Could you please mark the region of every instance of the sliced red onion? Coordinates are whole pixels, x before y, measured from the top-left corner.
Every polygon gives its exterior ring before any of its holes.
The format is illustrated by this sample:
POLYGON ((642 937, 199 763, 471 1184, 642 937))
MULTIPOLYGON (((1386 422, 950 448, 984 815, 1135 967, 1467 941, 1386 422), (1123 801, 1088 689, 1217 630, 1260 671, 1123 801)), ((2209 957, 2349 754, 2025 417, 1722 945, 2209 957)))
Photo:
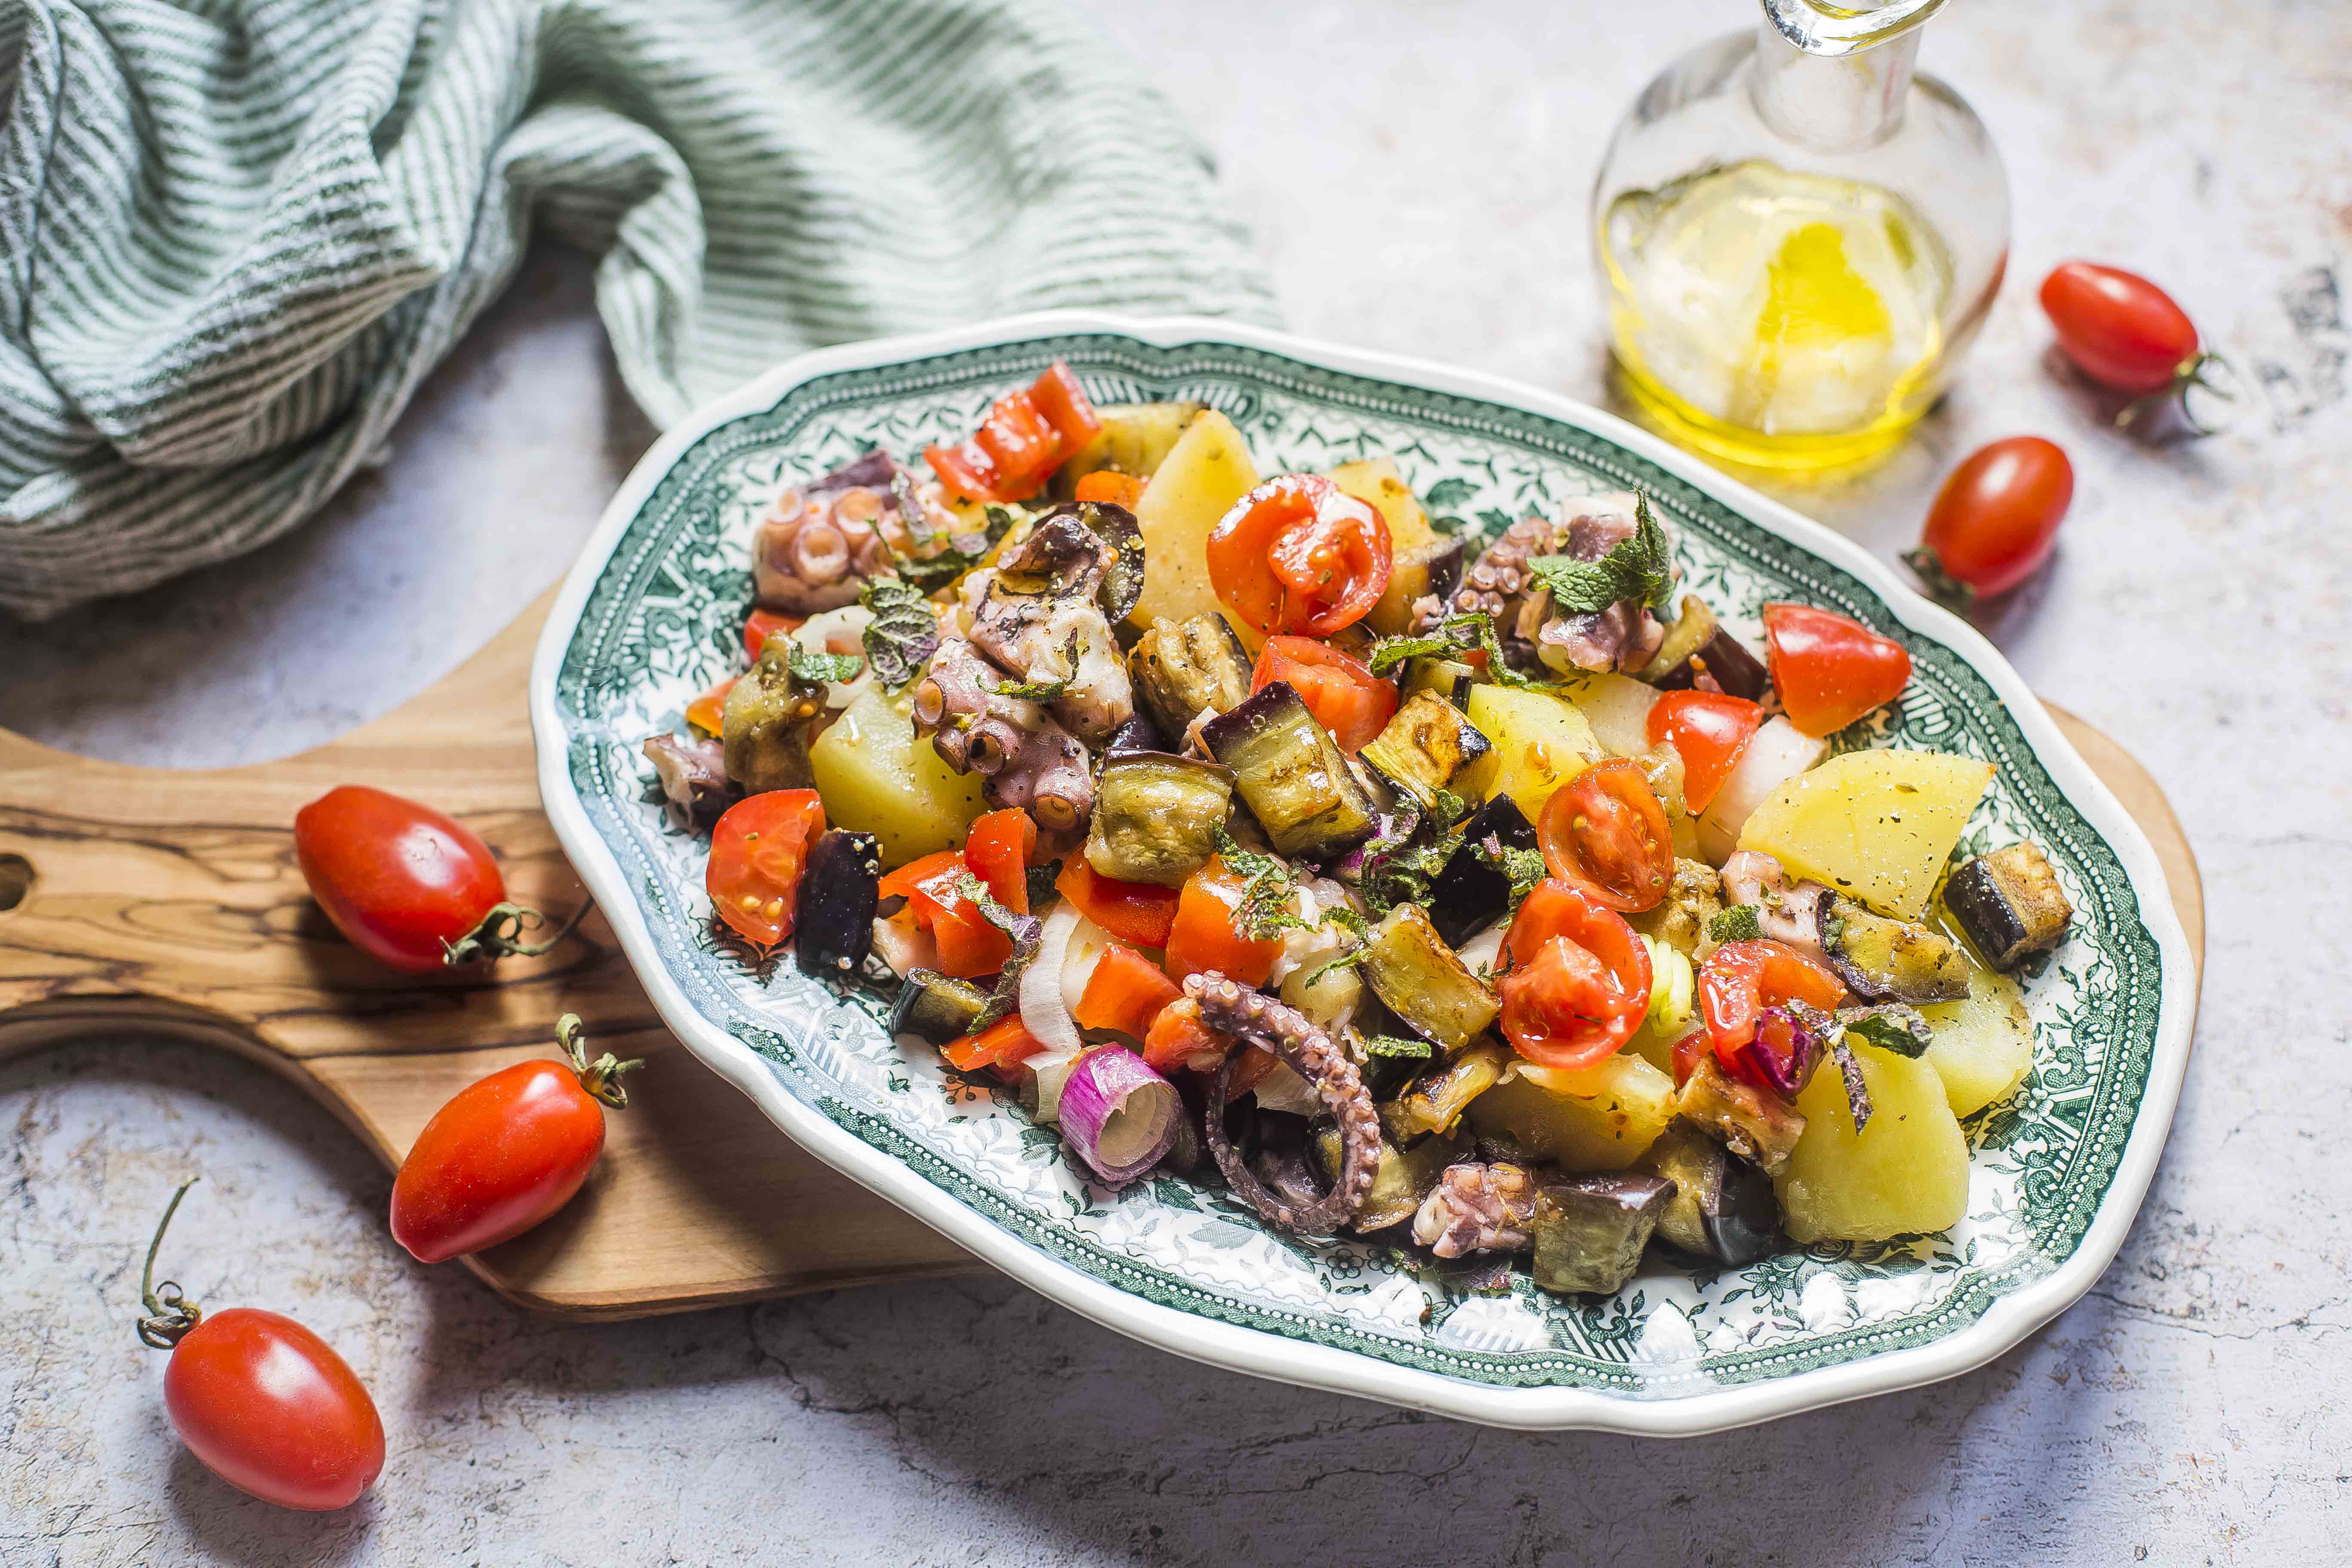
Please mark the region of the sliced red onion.
POLYGON ((1827 1034, 1822 1015, 1801 1003, 1765 1008, 1759 1016, 1753 1039, 1740 1050, 1742 1075, 1791 1101, 1804 1089, 1824 1053, 1827 1034))
POLYGON ((1113 1045, 1088 1051, 1070 1073, 1060 1096, 1059 1119, 1066 1138, 1091 1168, 1111 1185, 1122 1185, 1143 1175, 1165 1155, 1174 1141, 1183 1107, 1176 1089, 1135 1054, 1113 1045))
POLYGON ((1062 975, 1071 938, 1082 917, 1075 904, 1064 900, 1045 919, 1036 956, 1020 976, 1019 1008, 1024 1026, 1051 1051, 1075 1057, 1084 1045, 1065 994, 1062 975))
POLYGON ((1038 1124, 1054 1124, 1059 1121, 1061 1096, 1070 1075, 1084 1054, 1083 1050, 1075 1052, 1047 1051, 1029 1058, 1023 1065, 1029 1072, 1024 1100, 1038 1124))

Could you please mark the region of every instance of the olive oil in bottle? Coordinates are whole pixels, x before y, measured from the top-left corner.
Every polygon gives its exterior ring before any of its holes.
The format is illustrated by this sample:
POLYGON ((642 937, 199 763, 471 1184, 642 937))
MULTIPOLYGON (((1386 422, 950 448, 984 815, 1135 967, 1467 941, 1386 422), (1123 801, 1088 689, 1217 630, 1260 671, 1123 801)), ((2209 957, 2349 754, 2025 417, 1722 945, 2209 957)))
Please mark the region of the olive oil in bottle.
POLYGON ((1654 417, 1700 448, 1759 466, 1811 466, 1853 460, 1890 445, 1934 400, 1944 347, 1941 320, 1952 286, 1952 268, 1945 243, 1903 196, 1870 183, 1786 170, 1764 160, 1693 174, 1656 192, 1625 192, 1609 208, 1601 252, 1610 296, 1612 332, 1626 393, 1654 417))

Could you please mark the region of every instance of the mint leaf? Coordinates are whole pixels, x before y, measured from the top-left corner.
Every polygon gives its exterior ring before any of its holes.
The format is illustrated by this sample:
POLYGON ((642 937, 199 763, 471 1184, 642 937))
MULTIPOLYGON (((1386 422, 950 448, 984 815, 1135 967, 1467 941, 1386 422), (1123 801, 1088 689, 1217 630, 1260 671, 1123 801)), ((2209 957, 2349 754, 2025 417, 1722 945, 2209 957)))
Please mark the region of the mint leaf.
POLYGON ((1286 929, 1305 929, 1307 923, 1289 906, 1297 889, 1295 876, 1289 865, 1276 857, 1246 850, 1235 841, 1221 822, 1213 826, 1213 843, 1227 868, 1245 879, 1245 887, 1234 910, 1234 930, 1249 941, 1268 941, 1286 929))
POLYGON ((1676 573, 1669 542, 1651 511, 1645 495, 1637 495, 1635 530, 1632 536, 1617 543, 1599 562, 1582 562, 1565 555, 1545 555, 1529 561, 1529 571, 1549 589, 1558 608, 1572 614, 1597 614, 1627 600, 1643 604, 1663 612, 1670 608, 1676 573))
POLYGON ((1931 1029, 1923 1016, 1915 1009, 1899 1004, 1843 1012, 1838 1016, 1846 1035, 1903 1057, 1916 1058, 1925 1054, 1931 1042, 1931 1029))
POLYGON ((899 578, 882 578, 869 584, 861 593, 860 603, 875 616, 862 636, 867 661, 884 685, 895 689, 906 686, 921 673, 940 642, 936 610, 919 589, 899 578))
POLYGON ((1433 1047, 1427 1040, 1384 1036, 1370 1036, 1361 1037, 1368 1055, 1378 1058, 1426 1059, 1433 1055, 1433 1047))
POLYGON ((1508 909, 1513 914, 1533 888, 1546 878, 1546 865, 1538 850, 1517 848, 1504 845, 1497 835, 1488 834, 1484 839, 1469 842, 1463 847, 1483 863, 1505 875, 1509 882, 1508 909))
POLYGON ((812 683, 824 682, 844 682, 855 679, 866 662, 862 656, 814 653, 795 645, 787 652, 787 671, 794 680, 812 683))
POLYGON ((983 919, 1012 940, 1014 950, 1000 971, 987 1005, 973 1022, 970 1032, 976 1033, 1004 1018, 1017 1008, 1019 986, 1023 973, 1037 955, 1042 943, 1043 921, 1037 916, 1016 913, 999 901, 978 877, 967 871, 956 883, 959 894, 975 905, 983 919))

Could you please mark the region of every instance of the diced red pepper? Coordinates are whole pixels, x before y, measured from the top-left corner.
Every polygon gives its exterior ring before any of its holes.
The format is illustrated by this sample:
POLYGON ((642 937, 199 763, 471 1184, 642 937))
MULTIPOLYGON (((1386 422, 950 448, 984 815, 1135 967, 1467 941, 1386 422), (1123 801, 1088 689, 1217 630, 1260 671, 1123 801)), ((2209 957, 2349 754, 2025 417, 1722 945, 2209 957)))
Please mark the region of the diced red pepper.
POLYGON ((1057 361, 1040 374, 1028 392, 1034 406, 1056 432, 1061 441, 1060 457, 1066 459, 1096 437, 1103 427, 1101 419, 1074 374, 1065 362, 1057 361))
POLYGON ((965 1036, 942 1047, 942 1055, 959 1072, 1011 1068, 1047 1047, 1026 1029, 1016 1012, 977 1034, 965 1036))
POLYGON ((1037 827, 1025 812, 1015 807, 989 812, 973 822, 962 853, 964 859, 998 901, 1017 914, 1030 912, 1025 868, 1037 838, 1037 827))
POLYGON ((688 723, 709 735, 718 736, 722 733, 724 707, 729 695, 740 677, 729 676, 698 696, 687 706, 684 716, 688 723))
POLYGON ((1181 988, 1157 965, 1129 946, 1114 942, 1104 949, 1072 1014, 1081 1028, 1116 1029, 1141 1040, 1158 1016, 1181 994, 1181 988))
POLYGON ((1102 876, 1078 853, 1068 857, 1055 884, 1057 891, 1076 904, 1083 915, 1114 937, 1139 947, 1164 948, 1169 940, 1180 900, 1179 889, 1145 883, 1125 881, 1102 876))
POLYGON ((757 659, 768 637, 775 632, 796 630, 802 623, 800 618, 788 616, 761 609, 754 609, 748 617, 743 631, 743 639, 747 653, 753 660, 757 659))
POLYGON ((1099 469, 1084 476, 1076 482, 1075 499, 1081 503, 1110 503, 1132 511, 1139 500, 1144 489, 1144 482, 1131 476, 1107 469, 1099 469))

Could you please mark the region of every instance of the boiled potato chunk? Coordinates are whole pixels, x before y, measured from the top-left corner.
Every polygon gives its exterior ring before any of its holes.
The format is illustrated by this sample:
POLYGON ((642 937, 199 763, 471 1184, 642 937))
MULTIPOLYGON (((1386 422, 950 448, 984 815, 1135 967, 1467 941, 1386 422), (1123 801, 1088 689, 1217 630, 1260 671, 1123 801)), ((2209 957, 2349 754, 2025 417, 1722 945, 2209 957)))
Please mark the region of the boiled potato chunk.
MULTIPOLYGON (((1160 462, 1134 508, 1146 547, 1145 585, 1130 621, 1146 630, 1162 617, 1179 620, 1196 615, 1224 613, 1208 580, 1204 542, 1234 504, 1258 483, 1258 475, 1243 436, 1223 414, 1211 409, 1194 418, 1160 462)), ((1245 646, 1254 651, 1263 639, 1237 626, 1245 646)))
POLYGON ((1636 757, 1652 747, 1647 732, 1648 715, 1660 695, 1657 688, 1626 676, 1612 673, 1592 673, 1570 679, 1561 693, 1584 715, 1601 745, 1614 756, 1636 757))
POLYGON ((1785 782, 1751 815, 1738 837, 1738 849, 1761 851, 1779 858, 1794 878, 1816 879, 1855 898, 1878 913, 1913 921, 1919 919, 1967 821, 1994 774, 1993 765, 1969 758, 1917 751, 1872 750, 1843 753, 1785 782))
POLYGON ((1539 818, 1544 805, 1558 789, 1585 770, 1602 751, 1590 723, 1573 705, 1543 692, 1520 690, 1492 684, 1478 684, 1470 690, 1467 716, 1492 744, 1488 754, 1462 775, 1466 788, 1488 799, 1508 794, 1531 822, 1539 818))
POLYGON ((830 826, 876 834, 886 869, 961 843, 971 824, 984 809, 979 775, 957 775, 938 754, 929 739, 916 736, 910 712, 870 684, 811 747, 811 763, 830 826))
POLYGON ((1795 1241, 1876 1240, 1947 1229, 1966 1215, 1969 1175, 1968 1144, 1946 1100, 1942 1079, 1924 1060, 1908 1060, 1864 1043, 1853 1047, 1872 1099, 1874 1112, 1863 1132, 1855 1132, 1842 1074, 1835 1060, 1823 1060, 1795 1103, 1807 1122, 1792 1153, 1775 1181, 1787 1231, 1795 1241))
POLYGON ((1957 1117, 1966 1117, 2011 1094, 2032 1066, 2032 1027, 2021 988, 2012 978, 1972 963, 1967 998, 1920 1007, 1934 1033, 1924 1060, 1940 1076, 1949 1107, 1957 1117))
MULTIPOLYGON (((1390 458, 1383 456, 1346 464, 1333 469, 1328 476, 1340 490, 1375 508, 1389 530, 1393 561, 1400 563, 1422 560, 1439 541, 1424 510, 1390 458)), ((1383 596, 1364 617, 1364 624, 1377 636, 1404 636, 1412 627, 1412 605, 1423 574, 1399 573, 1383 596)))
POLYGON ((1620 1053, 1590 1068, 1571 1072, 1517 1061, 1503 1081, 1471 1102, 1466 1117, 1474 1129, 1485 1132, 1504 1132, 1520 1143, 1531 1156, 1555 1162, 1570 1173, 1625 1170, 1643 1153, 1674 1117, 1675 1096, 1673 1078, 1640 1057, 1620 1053))

